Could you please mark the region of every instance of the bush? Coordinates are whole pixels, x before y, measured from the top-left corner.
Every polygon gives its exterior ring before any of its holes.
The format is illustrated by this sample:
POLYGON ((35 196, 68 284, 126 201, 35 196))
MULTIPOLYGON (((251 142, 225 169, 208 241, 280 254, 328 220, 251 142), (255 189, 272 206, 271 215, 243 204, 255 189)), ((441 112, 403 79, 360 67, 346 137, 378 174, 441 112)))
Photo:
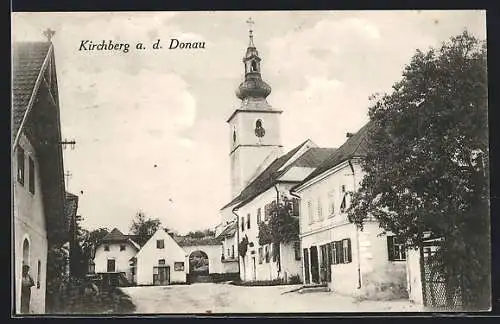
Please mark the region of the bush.
POLYGON ((61 291, 58 296, 58 301, 50 312, 56 314, 102 314, 106 313, 117 314, 130 314, 135 310, 135 306, 127 295, 118 288, 114 287, 102 287, 99 292, 92 291, 88 289, 88 284, 79 280, 71 280, 61 291))
POLYGON ((289 279, 288 283, 291 284, 301 284, 302 282, 299 275, 293 275, 289 277, 289 279))

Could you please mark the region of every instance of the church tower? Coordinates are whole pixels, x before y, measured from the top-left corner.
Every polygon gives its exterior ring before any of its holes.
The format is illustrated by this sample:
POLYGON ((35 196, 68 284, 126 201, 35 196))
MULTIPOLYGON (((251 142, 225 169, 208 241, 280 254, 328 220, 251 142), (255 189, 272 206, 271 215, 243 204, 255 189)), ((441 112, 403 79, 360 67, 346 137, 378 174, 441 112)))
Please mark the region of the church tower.
POLYGON ((243 59, 245 78, 236 91, 236 95, 241 101, 240 107, 234 111, 227 121, 230 126, 230 148, 232 197, 236 197, 253 178, 258 170, 262 170, 265 164, 272 162, 277 157, 282 154, 282 149, 280 129, 280 115, 282 111, 274 109, 268 103, 266 99, 271 92, 271 87, 261 78, 261 59, 254 44, 252 26, 253 22, 250 18, 247 22, 250 26, 249 33, 249 44, 243 59))

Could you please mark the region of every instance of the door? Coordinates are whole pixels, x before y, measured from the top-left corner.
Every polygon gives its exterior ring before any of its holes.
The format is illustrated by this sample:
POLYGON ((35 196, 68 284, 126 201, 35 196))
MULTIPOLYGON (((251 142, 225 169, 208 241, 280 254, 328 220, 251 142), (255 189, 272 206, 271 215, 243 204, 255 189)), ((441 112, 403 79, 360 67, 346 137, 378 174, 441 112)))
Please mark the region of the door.
POLYGON ((169 285, 170 283, 170 267, 168 266, 156 266, 158 267, 154 267, 153 282, 154 285, 164 286, 165 285, 169 285))
POLYGON ((252 258, 253 268, 253 281, 256 281, 256 258, 254 257, 252 258))
POLYGON ((305 248, 303 250, 303 256, 304 264, 303 263, 304 271, 304 275, 305 283, 308 284, 310 283, 310 279, 309 256, 309 249, 305 248))
POLYGON ((115 270, 116 263, 115 265, 115 260, 113 259, 108 259, 107 262, 107 272, 115 272, 116 268, 115 270))
POLYGON ((158 273, 159 285, 168 285, 170 282, 170 268, 168 267, 160 267, 158 273))
POLYGON ((320 276, 319 275, 319 265, 318 254, 318 250, 317 246, 312 246, 310 249, 310 256, 311 270, 312 282, 315 283, 319 283, 320 276))

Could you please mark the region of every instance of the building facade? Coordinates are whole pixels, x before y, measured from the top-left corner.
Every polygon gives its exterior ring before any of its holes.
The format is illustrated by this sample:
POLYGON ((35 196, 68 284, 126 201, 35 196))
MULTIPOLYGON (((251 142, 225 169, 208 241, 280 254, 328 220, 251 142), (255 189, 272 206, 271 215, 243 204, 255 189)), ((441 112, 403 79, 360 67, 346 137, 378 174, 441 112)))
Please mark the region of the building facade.
POLYGON ((367 220, 362 230, 348 220, 346 211, 349 206, 351 193, 357 190, 363 178, 363 172, 359 161, 365 155, 368 125, 353 135, 321 165, 302 182, 291 191, 300 197, 300 232, 305 284, 326 283, 335 292, 347 294, 372 294, 391 286, 393 291, 388 293, 399 293, 406 290, 406 255, 404 246, 392 235, 382 235, 383 231, 375 220, 367 220))
POLYGON ((187 264, 188 256, 185 250, 173 239, 171 235, 167 233, 165 229, 159 228, 156 232, 144 245, 135 256, 137 276, 137 285, 168 285, 174 283, 187 283, 187 278, 188 268, 187 264))
POLYGON ((13 52, 12 155, 12 179, 13 252, 14 308, 16 313, 44 314, 46 306, 47 264, 48 248, 61 245, 68 239, 64 208, 65 198, 65 188, 63 174, 63 161, 62 154, 57 81, 53 46, 51 42, 13 43, 13 52), (24 265, 28 267, 35 286, 30 288, 30 295, 24 294, 21 288, 24 265), (21 312, 21 304, 27 305, 21 312))
POLYGON ((137 253, 140 249, 139 245, 116 228, 114 228, 111 232, 107 234, 95 248, 94 264, 95 266, 95 273, 99 274, 114 273, 122 273, 129 284, 135 284, 135 272, 133 266, 131 266, 131 260, 137 253))

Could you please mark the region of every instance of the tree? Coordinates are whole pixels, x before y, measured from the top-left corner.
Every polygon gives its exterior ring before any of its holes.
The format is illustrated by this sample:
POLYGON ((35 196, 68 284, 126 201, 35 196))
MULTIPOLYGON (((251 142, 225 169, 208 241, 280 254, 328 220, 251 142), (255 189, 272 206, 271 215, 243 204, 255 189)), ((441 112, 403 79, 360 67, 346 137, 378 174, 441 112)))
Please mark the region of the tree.
POLYGON ((418 50, 404 71, 402 79, 393 86, 393 92, 378 99, 369 110, 370 126, 368 133, 368 152, 361 165, 366 173, 348 211, 350 220, 362 227, 366 217, 375 217, 383 228, 402 238, 410 248, 421 247, 424 232, 430 232, 433 236, 442 238, 436 260, 440 260, 440 268, 449 282, 450 291, 461 287, 464 304, 473 309, 489 307, 490 270, 489 211, 489 200, 486 44, 465 32, 442 44, 440 49, 430 49, 426 54, 418 50))
POLYGON ((145 217, 147 216, 142 212, 138 211, 136 215, 132 222, 130 229, 130 233, 137 236, 137 242, 141 247, 148 241, 161 226, 161 221, 157 218, 153 219, 145 217))
POLYGON ((86 266, 92 258, 93 253, 98 245, 101 241, 110 231, 106 228, 99 228, 90 231, 88 230, 84 230, 83 234, 80 240, 80 245, 84 256, 86 261, 86 266))
POLYGON ((279 249, 281 243, 285 244, 299 240, 299 218, 292 216, 293 202, 285 196, 278 204, 273 204, 271 210, 268 221, 259 223, 259 232, 258 236, 260 245, 265 245, 271 243, 273 244, 273 257, 277 259, 279 270, 281 265, 280 260, 279 249))

